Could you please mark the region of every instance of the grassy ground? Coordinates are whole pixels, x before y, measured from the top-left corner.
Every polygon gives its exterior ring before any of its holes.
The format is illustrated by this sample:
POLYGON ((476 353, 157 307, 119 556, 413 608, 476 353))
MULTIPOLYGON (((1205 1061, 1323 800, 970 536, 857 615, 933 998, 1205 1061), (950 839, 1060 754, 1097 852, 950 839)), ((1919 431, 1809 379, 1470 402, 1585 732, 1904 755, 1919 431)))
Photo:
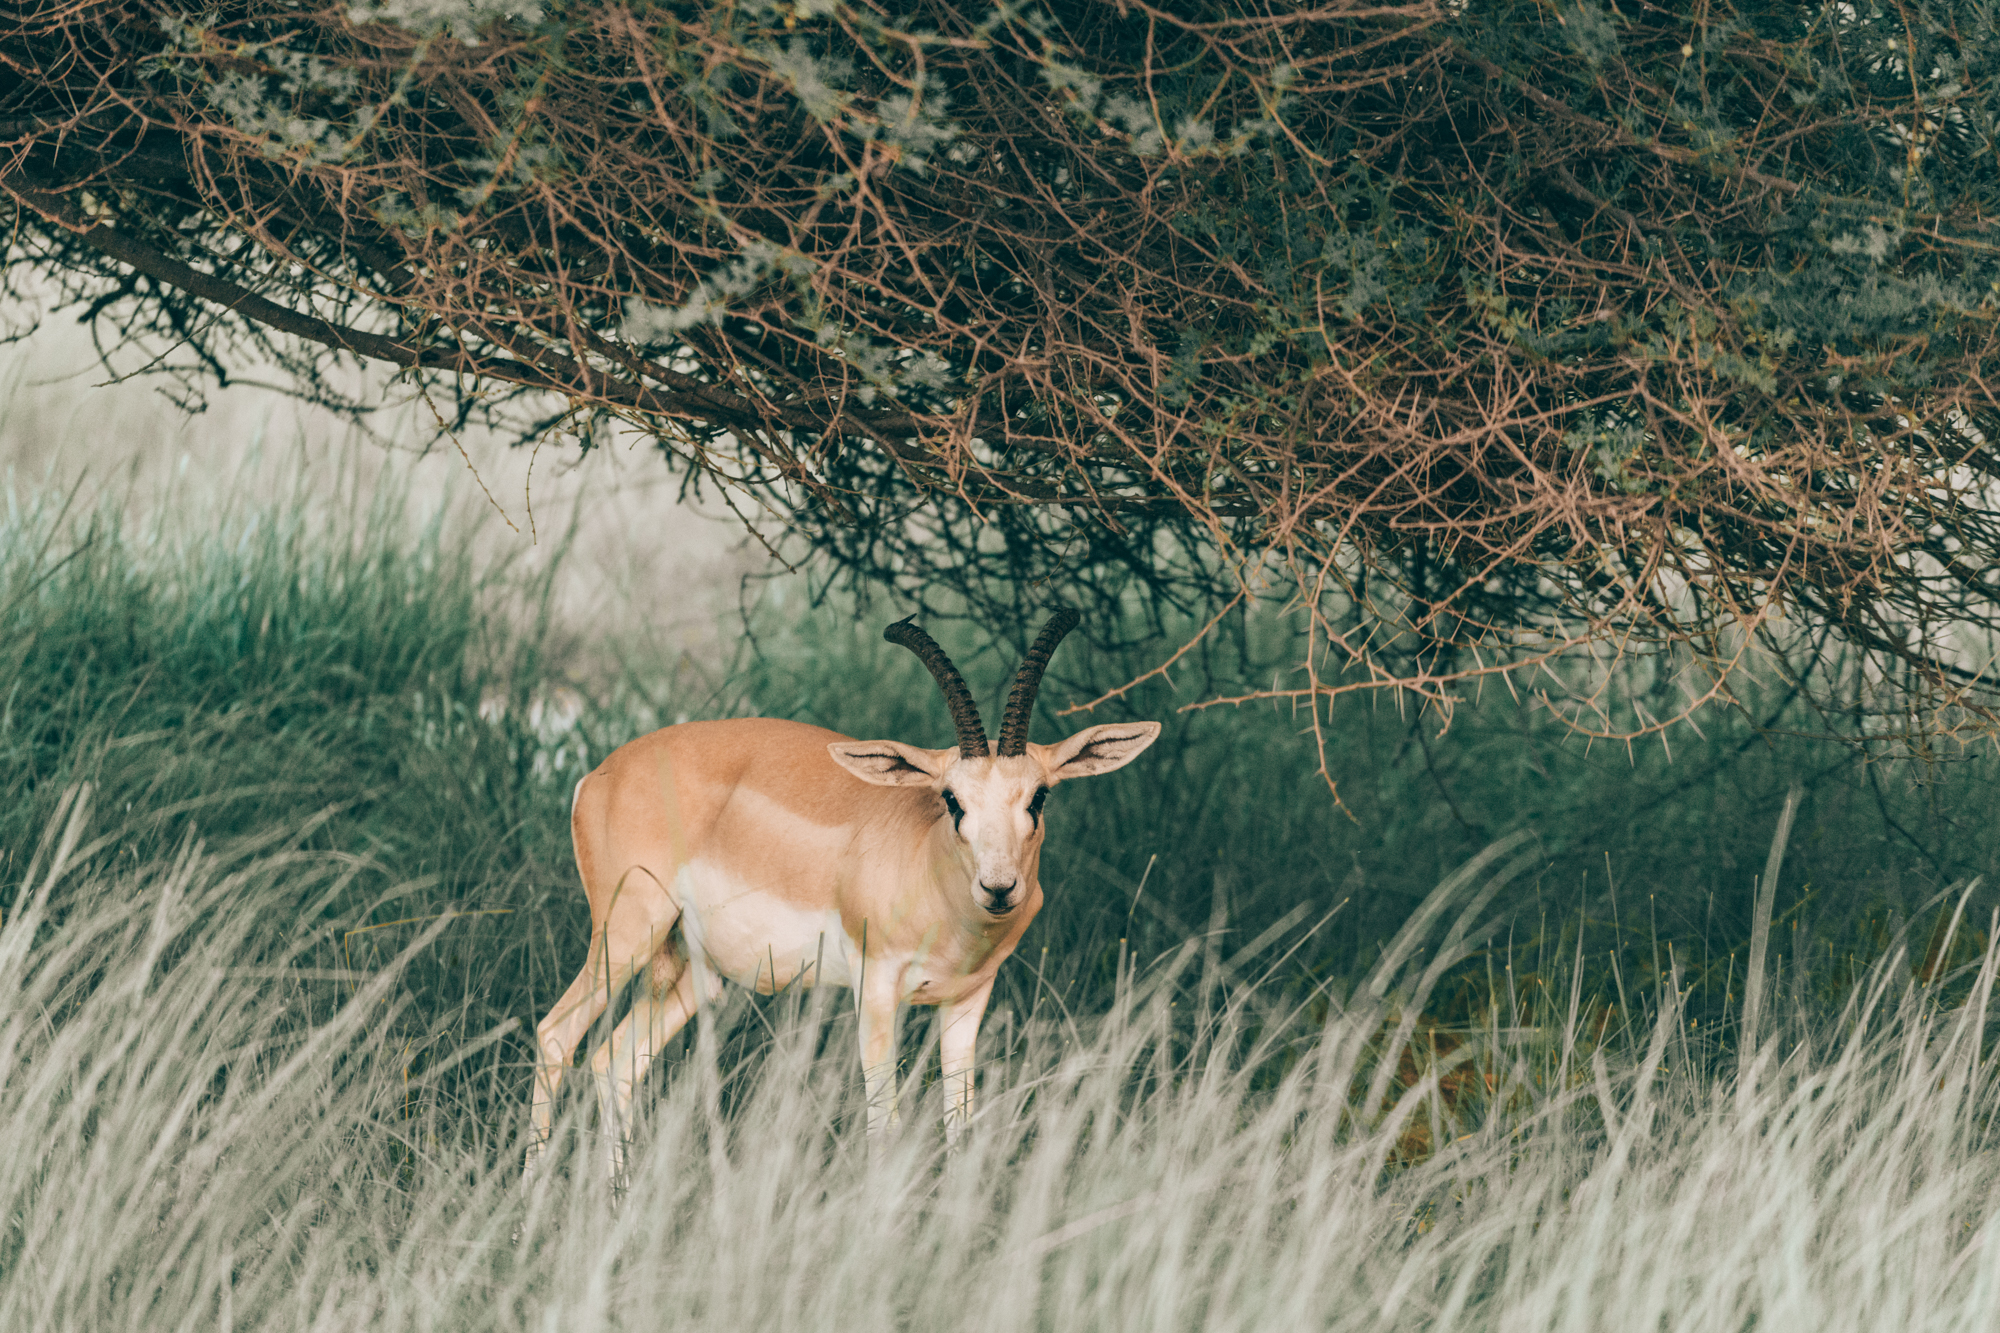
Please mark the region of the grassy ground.
MULTIPOLYGON (((1719 713, 1666 752, 1586 749, 1529 711, 1490 699, 1440 738, 1385 706, 1338 716, 1335 753, 1348 814, 1333 809, 1289 714, 1262 708, 1180 715, 1165 684, 1124 706, 1170 720, 1165 740, 1126 773, 1057 793, 1044 875, 1051 903, 1010 965, 982 1046, 985 1112, 966 1152, 943 1159, 922 1070, 929 1025, 908 1025, 913 1127, 868 1167, 849 1010, 826 995, 732 1000, 660 1065, 627 1194, 613 1201, 590 1166, 590 1107, 567 1107, 560 1169, 526 1192, 517 1185, 530 1026, 579 964, 587 920, 568 860, 565 812, 574 777, 622 740, 678 718, 762 712, 929 744, 948 736, 943 710, 916 661, 878 640, 884 612, 805 606, 797 585, 773 585, 749 643, 676 656, 630 631, 605 634, 606 667, 566 656, 544 616, 550 573, 478 563, 455 523, 398 506, 394 484, 254 504, 166 507, 141 524, 47 488, 13 491, 0 525, 0 1076, 6 1079, 0 1193, 0 1324, 10 1327, 822 1327, 1855 1327, 1983 1327, 1995 1293, 1993 1079, 1982 1024, 1995 964, 1991 870, 1990 760, 1968 759, 1925 786, 1827 744, 1767 739, 1719 713), (1769 1042, 1747 1076, 1739 1024, 1753 891, 1787 787, 1805 789, 1776 894, 1769 1042), (572 726, 551 703, 569 678, 597 681, 572 726)), ((1054 708, 1128 676, 1139 663, 1066 645, 1036 735, 1060 734, 1054 708)), ((943 635, 990 699, 1009 665, 968 634, 943 635)))

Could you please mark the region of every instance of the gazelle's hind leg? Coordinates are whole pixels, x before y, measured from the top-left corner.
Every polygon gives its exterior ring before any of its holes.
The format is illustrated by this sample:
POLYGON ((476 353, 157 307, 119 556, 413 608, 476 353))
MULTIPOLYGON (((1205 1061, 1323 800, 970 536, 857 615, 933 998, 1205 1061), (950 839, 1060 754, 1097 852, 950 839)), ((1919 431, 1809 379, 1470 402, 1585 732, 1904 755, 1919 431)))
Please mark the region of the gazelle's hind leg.
POLYGON ((530 1116, 531 1136, 524 1167, 531 1175, 553 1132, 554 1103, 566 1070, 584 1037, 612 1000, 657 950, 649 933, 641 948, 633 949, 625 931, 601 931, 595 934, 583 969, 537 1027, 538 1065, 531 1099, 530 1116))
POLYGON ((692 1018, 701 999, 714 999, 699 993, 704 970, 691 967, 670 938, 653 956, 650 978, 604 1046, 595 1051, 591 1062, 600 1104, 600 1132, 605 1139, 608 1173, 615 1184, 623 1175, 625 1142, 630 1126, 634 1091, 655 1056, 692 1018))

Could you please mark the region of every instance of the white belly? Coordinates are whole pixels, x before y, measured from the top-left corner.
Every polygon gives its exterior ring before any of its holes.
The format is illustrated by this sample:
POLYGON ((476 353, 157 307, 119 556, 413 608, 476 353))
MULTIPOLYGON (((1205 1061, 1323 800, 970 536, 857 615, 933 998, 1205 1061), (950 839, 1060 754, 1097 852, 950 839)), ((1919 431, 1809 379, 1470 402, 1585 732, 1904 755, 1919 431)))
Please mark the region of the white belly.
POLYGON ((846 936, 837 910, 808 910, 755 890, 708 862, 697 860, 685 864, 674 881, 675 895, 682 908, 680 924, 690 955, 704 958, 710 968, 729 981, 767 994, 792 984, 852 986, 860 955, 859 944, 846 936))

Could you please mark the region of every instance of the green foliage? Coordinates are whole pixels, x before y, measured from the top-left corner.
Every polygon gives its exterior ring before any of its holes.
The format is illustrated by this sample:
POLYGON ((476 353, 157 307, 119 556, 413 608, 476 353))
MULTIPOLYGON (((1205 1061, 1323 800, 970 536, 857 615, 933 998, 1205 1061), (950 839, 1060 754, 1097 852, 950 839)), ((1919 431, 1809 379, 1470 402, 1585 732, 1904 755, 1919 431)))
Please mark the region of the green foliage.
MULTIPOLYGON (((276 845, 339 864, 338 885, 272 928, 325 969, 369 971, 428 928, 445 931, 403 973, 418 1014, 461 1013, 463 1031, 513 1019, 527 1029, 580 964, 588 920, 568 850, 567 805, 573 781, 617 744, 683 718, 756 714, 800 718, 853 735, 943 744, 950 724, 922 665, 878 637, 886 612, 804 601, 800 583, 777 583, 722 660, 666 662, 628 644, 624 673, 568 727, 549 706, 563 679, 534 630, 551 575, 476 568, 452 525, 399 507, 392 483, 374 493, 124 520, 116 500, 83 511, 49 490, 12 493, 0 553, 8 693, 0 733, 0 910, 17 905, 24 863, 67 791, 84 782, 94 792, 89 864, 113 868, 170 859, 190 838, 228 858, 276 845)), ((1182 703, 1281 665, 1290 630, 1258 620, 1232 653, 1214 652, 1176 687, 1155 680, 1095 715, 1162 718, 1164 739, 1127 773, 1062 789, 1049 805, 1048 906, 1002 983, 1002 1002, 1027 1013, 1047 994, 1084 1013, 1109 1004, 1122 958, 1152 959, 1213 928, 1245 941, 1277 922, 1318 926, 1283 983, 1300 990, 1361 975, 1433 885, 1507 833, 1530 832, 1534 860, 1496 904, 1506 923, 1488 940, 1498 967, 1545 978, 1581 947, 1593 989, 1646 991, 1678 963, 1695 1015, 1726 1022, 1739 996, 1754 877, 1785 787, 1802 780, 1809 792, 1778 894, 1779 945, 1789 983, 1821 987, 1832 1001, 1899 930, 1929 931, 1935 892, 1975 874, 2000 885, 2000 839, 1982 813, 1993 778, 1990 757, 1885 768, 1833 743, 1786 737, 1797 699, 1751 699, 1759 715, 1705 714, 1707 740, 1588 746, 1548 712, 1495 694, 1439 735, 1438 717, 1347 703, 1334 715, 1330 759, 1344 806, 1331 805, 1296 717, 1272 703, 1181 713, 1182 703)), ((1079 636, 1062 649, 1045 683, 1035 735, 1046 740, 1082 724, 1056 711, 1133 671, 1150 647, 1096 648, 1079 636)), ((951 623, 938 630, 995 716, 1014 664, 1005 646, 951 623)), ((1966 929, 1986 931, 1984 890, 1966 929)))
MULTIPOLYGON (((128 523, 117 499, 80 513, 61 492, 11 490, 0 520, 0 654, 8 682, 0 732, 0 907, 16 907, 22 864, 65 793, 84 783, 94 792, 93 863, 113 869, 167 858, 191 839, 234 859, 277 844, 302 857, 332 857, 343 866, 336 887, 273 928, 324 967, 360 965, 407 942, 408 929, 348 937, 355 926, 470 907, 523 912, 571 897, 563 783, 578 776, 575 752, 545 749, 522 724, 483 722, 475 712, 482 690, 542 670, 536 642, 499 627, 547 590, 500 569, 475 571, 462 536, 448 530, 442 513, 412 515, 386 486, 367 499, 351 478, 339 498, 225 506, 195 522, 174 506, 143 524, 128 523)), ((482 1003, 524 1011, 533 1005, 529 944, 510 917, 466 921, 455 937, 519 960, 482 1003)), ((443 953, 424 981, 447 984, 443 953)))

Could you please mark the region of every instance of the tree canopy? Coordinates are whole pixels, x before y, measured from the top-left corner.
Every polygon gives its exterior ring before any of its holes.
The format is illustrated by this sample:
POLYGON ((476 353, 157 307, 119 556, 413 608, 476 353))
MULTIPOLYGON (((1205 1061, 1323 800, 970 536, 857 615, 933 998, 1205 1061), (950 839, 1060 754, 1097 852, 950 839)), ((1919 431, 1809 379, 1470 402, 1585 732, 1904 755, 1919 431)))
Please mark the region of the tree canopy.
POLYGON ((1846 644, 1854 700, 1883 685, 1978 724, 1995 718, 1985 640, 2000 563, 1993 358, 2000 307, 2000 20, 1988 4, 1449 0, 1409 4, 1243 0, 711 0, 564 4, 238 0, 202 12, 136 0, 44 0, 0 16, 0 184, 11 207, 10 282, 59 292, 113 338, 167 338, 189 353, 162 366, 220 378, 249 359, 278 361, 307 393, 356 411, 343 359, 398 366, 452 429, 476 418, 590 447, 624 425, 848 574, 1012 616, 1042 598, 1191 610, 1198 624, 1246 601, 1288 595, 1307 619, 1300 674, 1270 692, 1302 699, 1394 685, 1446 703, 1463 684, 1583 645, 1684 648, 1708 673, 1688 702, 1727 688, 1728 668, 1758 633, 1846 644))

